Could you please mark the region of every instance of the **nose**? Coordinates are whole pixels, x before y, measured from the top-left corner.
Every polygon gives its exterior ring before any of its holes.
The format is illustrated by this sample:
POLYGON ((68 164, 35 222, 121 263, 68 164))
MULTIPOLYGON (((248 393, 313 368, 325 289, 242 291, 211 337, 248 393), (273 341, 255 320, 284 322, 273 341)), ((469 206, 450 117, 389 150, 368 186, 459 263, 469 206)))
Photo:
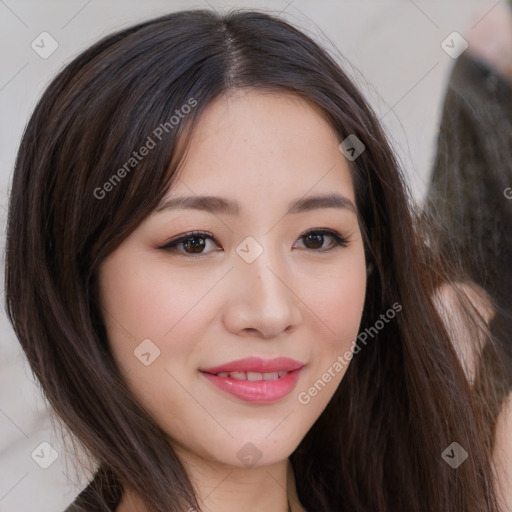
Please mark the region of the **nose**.
POLYGON ((223 322, 226 329, 235 335, 258 337, 265 339, 272 339, 286 333, 290 333, 296 329, 302 320, 301 301, 294 289, 291 274, 284 263, 271 255, 269 251, 264 250, 262 254, 252 263, 247 263, 239 257, 235 263, 235 268, 231 271, 229 297, 223 316, 223 322))

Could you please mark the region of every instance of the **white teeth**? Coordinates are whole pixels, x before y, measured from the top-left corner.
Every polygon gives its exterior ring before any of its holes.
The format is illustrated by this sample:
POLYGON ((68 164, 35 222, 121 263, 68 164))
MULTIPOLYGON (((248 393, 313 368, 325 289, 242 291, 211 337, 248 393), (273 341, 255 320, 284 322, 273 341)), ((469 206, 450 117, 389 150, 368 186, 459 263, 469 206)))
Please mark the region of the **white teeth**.
POLYGON ((247 380, 247 376, 246 372, 229 372, 229 377, 233 378, 237 380, 247 380))
POLYGON ((238 380, 259 381, 263 380, 267 381, 271 381, 276 380, 285 376, 289 372, 285 371, 280 371, 276 372, 268 372, 264 373, 258 372, 221 372, 216 375, 219 377, 225 378, 229 377, 238 380))

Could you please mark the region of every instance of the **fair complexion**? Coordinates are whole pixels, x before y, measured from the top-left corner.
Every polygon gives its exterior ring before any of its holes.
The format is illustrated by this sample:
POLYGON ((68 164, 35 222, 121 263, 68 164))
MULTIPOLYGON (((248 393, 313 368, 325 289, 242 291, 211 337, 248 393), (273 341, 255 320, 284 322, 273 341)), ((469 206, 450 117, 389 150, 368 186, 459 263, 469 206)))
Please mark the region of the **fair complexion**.
MULTIPOLYGON (((293 472, 288 458, 325 408, 339 384, 346 368, 334 374, 324 388, 304 406, 296 395, 309 389, 351 346, 358 333, 366 288, 366 269, 364 249, 356 213, 354 189, 348 164, 338 148, 340 139, 317 109, 294 95, 243 90, 225 95, 208 105, 195 128, 187 156, 163 203, 181 197, 217 196, 237 205, 237 209, 158 208, 105 260, 100 270, 100 299, 113 356, 135 396, 156 421, 187 468, 204 512, 260 511, 281 512, 303 510, 296 496, 293 472), (216 387, 201 370, 250 356, 266 360, 285 356, 303 364, 292 391, 273 401, 250 402, 216 387), (133 353, 144 339, 150 339, 161 354, 147 367, 133 353), (255 256, 255 249, 243 241, 251 236, 263 251, 250 263, 240 255, 255 256), (190 231, 205 232, 166 249, 169 242, 190 231), (315 196, 340 196, 335 202, 296 203, 315 196)), ((135 494, 127 490, 118 511, 132 512, 145 510, 135 494)))
POLYGON ((500 506, 502 512, 512 512, 512 393, 510 393, 504 403, 497 420, 494 449, 493 457, 497 479, 497 489, 500 506))

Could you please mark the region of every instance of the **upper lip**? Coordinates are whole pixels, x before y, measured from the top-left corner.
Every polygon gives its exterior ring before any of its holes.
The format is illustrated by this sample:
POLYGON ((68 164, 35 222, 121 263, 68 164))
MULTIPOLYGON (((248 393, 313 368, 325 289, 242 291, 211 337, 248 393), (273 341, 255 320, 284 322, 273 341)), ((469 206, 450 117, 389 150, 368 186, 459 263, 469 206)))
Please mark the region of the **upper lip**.
POLYGON ((224 372, 253 372, 268 373, 282 371, 290 372, 302 368, 304 364, 296 360, 286 357, 279 357, 272 359, 264 359, 257 357, 250 357, 247 358, 236 360, 214 367, 201 369, 202 372, 213 374, 224 372))

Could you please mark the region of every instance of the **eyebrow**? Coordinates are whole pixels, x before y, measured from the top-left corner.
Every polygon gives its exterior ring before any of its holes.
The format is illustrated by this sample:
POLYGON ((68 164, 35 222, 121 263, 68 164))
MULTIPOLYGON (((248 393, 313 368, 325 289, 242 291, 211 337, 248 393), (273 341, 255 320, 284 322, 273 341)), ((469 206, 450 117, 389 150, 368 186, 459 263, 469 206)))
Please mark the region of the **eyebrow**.
MULTIPOLYGON (((238 202, 217 196, 190 196, 170 198, 157 207, 155 211, 160 212, 170 209, 195 209, 209 212, 217 214, 236 215, 240 214, 240 205, 238 202)), ((301 198, 289 204, 286 214, 296 214, 310 211, 315 209, 328 208, 346 209, 354 213, 358 212, 353 202, 346 197, 339 194, 329 194, 327 195, 317 195, 301 198)))

